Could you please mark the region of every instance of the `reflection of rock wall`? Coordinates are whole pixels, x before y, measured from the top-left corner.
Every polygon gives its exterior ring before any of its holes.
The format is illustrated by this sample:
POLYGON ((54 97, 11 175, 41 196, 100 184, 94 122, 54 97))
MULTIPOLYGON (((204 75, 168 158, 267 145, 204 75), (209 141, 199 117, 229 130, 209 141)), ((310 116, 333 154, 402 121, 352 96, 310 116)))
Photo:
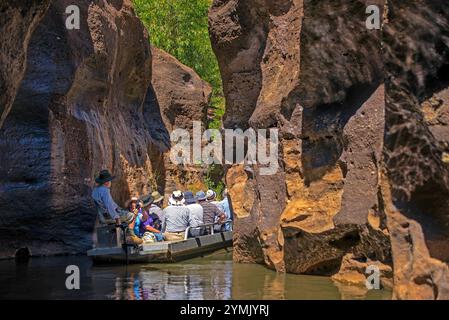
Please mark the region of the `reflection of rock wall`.
MULTIPOLYGON (((65 9, 71 1, 52 1, 48 9, 45 1, 30 7, 22 7, 14 1, 7 1, 6 10, 11 13, 15 24, 9 24, 11 40, 2 32, 2 39, 7 38, 9 45, 1 47, 1 78, 6 77, 7 94, 1 96, 0 110, 6 120, 0 130, 0 222, 1 256, 10 256, 19 246, 28 246, 33 254, 53 254, 63 252, 77 252, 85 250, 91 244, 91 234, 96 216, 90 197, 94 177, 101 168, 111 169, 117 177, 113 184, 112 193, 117 202, 123 204, 130 195, 146 193, 157 187, 163 192, 166 185, 164 152, 170 148, 168 131, 159 110, 158 97, 175 93, 180 104, 184 93, 189 105, 203 105, 208 98, 192 94, 207 92, 207 85, 201 82, 193 71, 174 60, 167 63, 171 69, 183 68, 185 75, 196 80, 186 83, 175 77, 156 93, 151 82, 153 71, 156 79, 162 76, 160 71, 152 69, 152 55, 145 29, 132 10, 131 1, 77 1, 81 11, 81 30, 70 30, 65 29, 65 9), (26 18, 19 23, 16 16, 21 14, 26 18), (25 70, 22 82, 19 74, 25 70), (12 107, 9 113, 8 105, 11 101, 12 107)), ((2 15, 1 31, 6 30, 2 23, 9 23, 2 15)), ((160 62, 153 68, 163 68, 165 62, 160 62)))
MULTIPOLYGON (((219 61, 227 103, 224 124, 226 128, 280 128, 279 162, 282 169, 274 176, 261 176, 257 167, 234 166, 228 169, 227 180, 237 218, 235 225, 235 260, 247 262, 263 262, 271 268, 297 273, 333 274, 338 271, 344 256, 354 257, 355 261, 377 261, 388 265, 394 262, 396 284, 402 281, 405 287, 414 282, 418 287, 443 288, 445 267, 435 266, 436 273, 424 273, 425 281, 419 282, 419 270, 398 271, 414 256, 399 251, 404 230, 397 230, 390 210, 393 203, 404 214, 418 221, 422 225, 431 256, 447 260, 447 200, 446 169, 442 163, 442 151, 447 149, 445 99, 448 85, 446 77, 449 51, 447 41, 449 8, 440 8, 431 1, 420 1, 419 5, 401 1, 388 1, 388 22, 382 31, 366 30, 366 5, 377 4, 382 8, 385 1, 327 1, 293 0, 263 1, 215 0, 210 12, 210 30, 213 46, 219 61), (392 197, 387 197, 383 179, 392 189, 392 197)), ((412 233, 419 240, 421 231, 416 227, 412 233)), ((417 297, 437 298, 428 292, 417 297)), ((426 248, 419 243, 416 248, 426 248)))

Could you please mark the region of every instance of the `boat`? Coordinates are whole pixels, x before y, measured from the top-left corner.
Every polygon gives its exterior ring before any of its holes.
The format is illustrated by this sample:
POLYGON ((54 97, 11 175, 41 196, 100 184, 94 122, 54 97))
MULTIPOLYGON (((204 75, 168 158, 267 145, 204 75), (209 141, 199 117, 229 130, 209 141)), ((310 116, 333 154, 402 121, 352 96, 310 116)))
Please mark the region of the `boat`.
POLYGON ((209 234, 196 237, 189 237, 189 227, 185 232, 184 240, 147 243, 139 245, 127 244, 123 242, 123 230, 114 226, 102 226, 96 228, 97 239, 95 248, 87 251, 87 255, 93 259, 93 263, 171 263, 202 256, 215 251, 232 247, 232 231, 214 232, 213 224, 199 226, 203 228, 210 228, 209 234))

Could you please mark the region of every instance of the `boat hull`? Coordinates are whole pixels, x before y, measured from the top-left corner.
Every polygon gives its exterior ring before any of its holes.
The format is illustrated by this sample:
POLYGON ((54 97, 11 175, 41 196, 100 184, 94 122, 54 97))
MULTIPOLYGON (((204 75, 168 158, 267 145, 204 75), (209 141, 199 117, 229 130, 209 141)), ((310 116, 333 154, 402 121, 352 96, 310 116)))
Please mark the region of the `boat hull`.
MULTIPOLYGON (((127 248, 128 252, 128 263, 169 263, 176 262, 196 257, 222 249, 227 248, 232 246, 232 230, 226 232, 203 236, 180 241, 167 241, 141 245, 139 248, 131 247, 127 248)), ((92 258, 94 263, 125 263, 127 258, 125 250, 121 247, 105 247, 101 248, 95 248, 88 251, 87 255, 92 258)))

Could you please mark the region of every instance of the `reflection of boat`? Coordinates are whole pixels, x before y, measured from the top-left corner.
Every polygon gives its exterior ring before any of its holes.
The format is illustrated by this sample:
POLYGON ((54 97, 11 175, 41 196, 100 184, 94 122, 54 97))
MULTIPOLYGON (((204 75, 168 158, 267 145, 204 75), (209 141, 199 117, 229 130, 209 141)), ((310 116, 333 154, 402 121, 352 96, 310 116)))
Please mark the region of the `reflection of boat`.
POLYGON ((101 226, 96 229, 97 237, 97 243, 95 248, 87 251, 87 255, 92 258, 94 262, 102 263, 115 262, 144 263, 151 262, 174 262, 200 256, 214 251, 232 246, 232 231, 227 231, 214 233, 212 225, 210 234, 188 239, 187 235, 189 230, 186 231, 184 240, 176 241, 167 241, 144 244, 138 246, 122 244, 121 239, 123 239, 121 229, 109 226, 101 226))

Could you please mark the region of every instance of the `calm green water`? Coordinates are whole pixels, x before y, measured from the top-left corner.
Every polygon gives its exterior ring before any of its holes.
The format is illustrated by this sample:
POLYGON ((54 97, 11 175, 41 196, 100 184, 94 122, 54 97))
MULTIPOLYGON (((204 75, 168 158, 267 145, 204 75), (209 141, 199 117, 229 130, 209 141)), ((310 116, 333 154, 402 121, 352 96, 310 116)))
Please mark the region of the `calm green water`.
POLYGON ((232 262, 231 253, 220 252, 207 257, 194 259, 176 264, 154 264, 122 266, 93 266, 89 258, 82 256, 42 258, 31 259, 27 264, 17 264, 13 261, 0 261, 0 298, 5 299, 134 299, 138 300, 177 299, 199 300, 206 299, 390 299, 391 293, 387 290, 372 290, 366 296, 364 289, 349 287, 337 288, 329 278, 325 277, 294 275, 281 275, 258 265, 237 264, 232 262), (65 286, 66 277, 65 270, 68 265, 78 265, 80 272, 80 290, 67 290, 65 286))

